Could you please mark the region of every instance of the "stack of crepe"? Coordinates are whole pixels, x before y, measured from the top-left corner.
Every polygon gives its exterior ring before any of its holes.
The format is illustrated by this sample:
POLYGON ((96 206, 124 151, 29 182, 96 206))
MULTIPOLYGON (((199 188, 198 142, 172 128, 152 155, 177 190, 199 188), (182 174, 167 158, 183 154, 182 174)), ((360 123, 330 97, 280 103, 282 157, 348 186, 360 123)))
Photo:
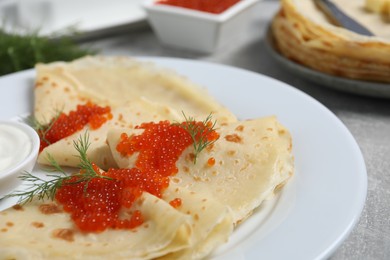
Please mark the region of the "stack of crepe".
POLYGON ((364 7, 364 1, 334 0, 332 2, 337 5, 340 9, 353 18, 361 23, 377 36, 363 36, 343 28, 333 25, 326 15, 315 5, 315 1, 311 0, 281 0, 281 10, 275 16, 272 23, 272 30, 276 47, 280 53, 293 61, 304 65, 310 68, 332 75, 354 79, 379 82, 390 82, 390 24, 379 15, 368 11, 364 7))
POLYGON ((127 157, 117 152, 116 147, 122 133, 126 133, 130 136, 144 131, 134 127, 143 122, 166 120, 177 122, 183 121, 182 111, 201 120, 210 113, 215 117, 220 138, 208 149, 199 154, 196 164, 191 159, 192 147, 187 148, 177 162, 179 172, 171 178, 170 184, 160 199, 144 191, 132 210, 140 210, 145 218, 144 224, 132 230, 109 230, 99 233, 84 233, 79 231, 70 218, 55 201, 37 201, 0 212, 0 259, 7 259, 181 259, 200 259, 206 257, 217 247, 228 240, 236 225, 244 220, 266 199, 272 196, 293 174, 293 160, 290 133, 273 116, 239 122, 230 111, 218 103, 203 89, 171 71, 158 68, 151 64, 140 62, 128 58, 88 57, 69 63, 56 63, 37 66, 37 76, 35 88, 35 117, 43 122, 51 121, 58 109, 67 112, 88 101, 112 107, 113 118, 105 123, 101 128, 93 130, 88 127, 45 148, 37 159, 40 164, 47 164, 47 152, 62 166, 76 167, 79 163, 74 156, 78 153, 71 144, 88 130, 91 143, 87 156, 103 170, 111 167, 132 168, 138 154, 127 157), (169 201, 178 197, 182 199, 182 205, 177 208, 170 206, 169 201), (206 167, 209 157, 215 158, 215 167, 206 167))

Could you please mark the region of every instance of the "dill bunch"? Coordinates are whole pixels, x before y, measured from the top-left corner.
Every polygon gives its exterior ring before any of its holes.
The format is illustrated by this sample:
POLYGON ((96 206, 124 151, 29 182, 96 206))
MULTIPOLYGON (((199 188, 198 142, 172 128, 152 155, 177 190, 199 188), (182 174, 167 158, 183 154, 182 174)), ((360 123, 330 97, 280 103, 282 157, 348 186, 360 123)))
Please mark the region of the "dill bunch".
POLYGON ((40 36, 36 33, 30 33, 23 35, 8 34, 0 28, 0 75, 3 75, 14 72, 31 68, 38 62, 46 63, 56 61, 70 61, 86 55, 92 55, 97 52, 94 50, 81 48, 73 41, 68 37, 61 37, 57 39, 49 39, 48 37, 40 36))

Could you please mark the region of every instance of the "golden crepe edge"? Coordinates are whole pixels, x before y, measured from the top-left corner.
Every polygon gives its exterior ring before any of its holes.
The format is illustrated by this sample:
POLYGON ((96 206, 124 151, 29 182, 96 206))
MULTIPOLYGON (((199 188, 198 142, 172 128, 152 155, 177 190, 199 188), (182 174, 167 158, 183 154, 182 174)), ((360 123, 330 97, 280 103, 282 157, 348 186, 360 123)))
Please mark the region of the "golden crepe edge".
POLYGON ((60 109, 65 113, 75 108, 76 104, 88 100, 102 106, 108 105, 113 108, 127 103, 132 100, 143 97, 151 101, 163 104, 171 107, 178 111, 183 111, 188 114, 201 115, 212 113, 222 122, 236 121, 236 116, 211 96, 206 88, 193 82, 186 77, 179 74, 171 69, 159 66, 149 61, 145 61, 123 56, 86 56, 70 62, 56 62, 36 65, 37 75, 36 80, 34 113, 39 120, 50 120, 55 114, 55 109, 60 109), (63 97, 67 99, 70 103, 64 102, 63 97), (50 94, 50 100, 46 99, 50 94), (44 108, 40 108, 43 104, 44 108))

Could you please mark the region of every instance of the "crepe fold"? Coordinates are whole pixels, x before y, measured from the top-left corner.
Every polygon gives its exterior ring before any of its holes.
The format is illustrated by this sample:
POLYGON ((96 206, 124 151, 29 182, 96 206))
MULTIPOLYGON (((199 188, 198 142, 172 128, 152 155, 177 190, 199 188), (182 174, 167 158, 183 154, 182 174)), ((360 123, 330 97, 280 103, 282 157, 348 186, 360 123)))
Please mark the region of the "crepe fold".
POLYGON ((189 246, 192 228, 188 217, 173 209, 170 205, 145 192, 140 199, 138 205, 147 219, 143 225, 131 231, 125 230, 107 230, 101 233, 82 233, 75 228, 68 214, 60 210, 54 213, 48 213, 41 209, 48 207, 61 207, 51 202, 34 202, 17 209, 11 208, 0 213, 1 228, 5 230, 0 237, 0 253, 1 259, 108 259, 148 259, 160 256, 189 246))
POLYGON ((49 214, 42 213, 41 209, 48 205, 61 208, 52 202, 45 204, 38 202, 31 203, 18 210, 12 208, 0 213, 0 227, 5 230, 0 238, 0 259, 7 259, 135 259, 150 259, 191 246, 191 233, 193 229, 191 225, 191 218, 177 211, 164 201, 145 192, 138 202, 138 206, 142 211, 147 220, 143 225, 132 230, 107 230, 101 233, 82 233, 75 228, 68 214, 61 211, 49 214))
POLYGON ((173 121, 181 119, 181 116, 175 111, 164 105, 153 103, 144 99, 139 99, 115 108, 112 111, 112 119, 109 120, 97 129, 91 129, 87 124, 83 129, 44 148, 38 157, 38 163, 46 165, 50 165, 49 155, 57 161, 62 166, 77 167, 79 163, 78 153, 73 143, 78 140, 88 132, 90 144, 89 148, 87 152, 89 160, 93 162, 103 169, 106 170, 117 166, 107 145, 106 140, 108 129, 122 127, 132 128, 144 122, 148 122, 164 120, 171 120, 173 121))
POLYGON ((176 251, 170 253, 159 258, 160 259, 180 259, 184 260, 191 259, 202 259, 207 256, 216 248, 220 245, 226 242, 233 231, 233 217, 231 209, 226 205, 211 197, 209 197, 207 193, 196 192, 171 182, 170 186, 164 193, 162 198, 166 201, 171 201, 178 197, 182 200, 182 204, 177 210, 191 217, 192 221, 192 246, 176 251))
POLYGON ((325 73, 337 76, 360 80, 383 82, 390 82, 390 40, 380 37, 371 37, 359 35, 330 23, 322 12, 315 6, 314 1, 308 0, 282 0, 280 10, 275 16, 272 22, 272 31, 276 47, 281 54, 294 61, 302 64, 308 67, 325 73))
MULTIPOLYGON (((74 226, 69 215, 61 210, 61 206, 51 202, 40 202, 36 201, 20 208, 11 208, 0 213, 0 226, 2 233, 0 240, 0 253, 1 259, 13 259, 18 260, 35 259, 150 259, 160 257, 169 253, 171 257, 176 251, 180 256, 191 251, 187 249, 202 242, 203 248, 196 253, 203 255, 207 254, 217 245, 225 242, 232 231, 232 227, 230 213, 227 207, 220 204, 211 199, 204 200, 203 196, 188 191, 183 188, 177 189, 173 187, 167 190, 167 198, 171 194, 180 195, 186 203, 186 207, 179 211, 170 206, 167 202, 148 193, 144 193, 138 200, 132 210, 142 210, 145 220, 141 226, 131 230, 109 230, 99 233, 82 233, 74 226), (217 228, 218 232, 211 244, 199 240, 206 239, 217 228), (52 211, 44 211, 49 207, 52 211)), ((186 257, 181 259, 191 259, 186 257)))
POLYGON ((42 164, 49 164, 47 157, 48 152, 60 165, 76 167, 78 163, 77 152, 73 146, 73 141, 77 140, 85 131, 89 131, 91 144, 87 157, 103 169, 107 169, 116 165, 105 142, 107 130, 113 127, 132 127, 143 122, 165 120, 177 120, 182 118, 181 112, 191 115, 205 117, 211 113, 219 123, 236 121, 235 116, 228 110, 213 99, 204 89, 172 71, 159 68, 150 63, 137 61, 130 58, 120 57, 87 57, 68 63, 60 62, 36 65, 37 77, 34 90, 34 117, 43 125, 51 121, 60 111, 66 114, 75 109, 80 105, 90 102, 102 106, 111 106, 113 118, 96 130, 92 130, 88 125, 82 130, 57 142, 46 147, 39 156, 38 162, 42 164))
MULTIPOLYGON (((232 211, 233 217, 233 223, 238 223, 248 217, 267 197, 272 196, 275 188, 284 184, 293 173, 294 169, 293 157, 291 153, 292 145, 291 136, 287 129, 278 122, 275 117, 266 117, 261 119, 242 121, 221 125, 218 131, 221 137, 210 148, 203 151, 199 154, 195 165, 192 158, 193 148, 189 147, 183 153, 176 164, 179 171, 175 176, 171 177, 171 182, 195 192, 206 195, 229 207, 232 211), (209 158, 213 158, 216 163, 212 166, 208 165, 209 158)), ((107 140, 114 158, 120 168, 132 168, 138 154, 136 153, 131 156, 123 156, 115 149, 123 132, 129 136, 141 134, 143 130, 139 129, 113 129, 109 131, 107 140)))
POLYGON ((48 64, 39 64, 35 67, 37 72, 35 93, 34 114, 37 119, 46 122, 55 116, 56 111, 60 110, 66 113, 76 108, 77 105, 88 100, 99 105, 108 105, 113 108, 122 106, 142 97, 156 103, 169 106, 180 112, 184 111, 190 115, 206 116, 212 112, 220 122, 236 121, 235 116, 226 108, 220 104, 203 88, 171 70, 161 68, 149 62, 144 62, 125 57, 92 56, 78 59, 72 62, 56 62, 48 64))

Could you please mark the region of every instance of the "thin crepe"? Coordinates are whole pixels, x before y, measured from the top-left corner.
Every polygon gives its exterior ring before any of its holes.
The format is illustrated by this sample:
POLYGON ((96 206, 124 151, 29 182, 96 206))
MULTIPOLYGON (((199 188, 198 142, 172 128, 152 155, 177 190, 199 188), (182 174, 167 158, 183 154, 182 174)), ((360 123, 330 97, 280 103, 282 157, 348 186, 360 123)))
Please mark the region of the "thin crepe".
POLYGON ((159 68, 150 63, 142 62, 123 57, 86 57, 69 63, 61 62, 36 65, 37 75, 34 91, 34 117, 42 124, 48 124, 56 115, 60 111, 66 114, 76 109, 77 105, 92 102, 101 106, 111 106, 113 118, 96 130, 91 130, 88 125, 78 132, 46 147, 39 156, 38 160, 39 164, 50 164, 47 155, 50 154, 60 165, 76 167, 78 163, 77 152, 72 144, 88 129, 90 136, 91 145, 88 151, 88 158, 103 169, 117 166, 105 142, 108 129, 115 127, 132 127, 143 122, 165 120, 177 120, 182 118, 181 111, 189 115, 206 116, 212 113, 219 123, 236 121, 235 116, 228 110, 214 100, 205 90, 183 77, 169 70, 159 68))
MULTIPOLYGON (((176 164, 179 171, 175 176, 171 177, 171 181, 180 186, 200 194, 213 198, 223 205, 227 205, 232 210, 233 218, 233 223, 238 223, 248 217, 264 200, 273 195, 275 189, 286 182, 293 173, 294 169, 293 162, 293 157, 291 153, 292 145, 291 136, 287 129, 278 122, 274 116, 264 118, 231 123, 222 125, 218 130, 220 137, 211 147, 202 151, 198 156, 196 164, 192 160, 193 147, 188 147, 183 153, 176 164), (216 163, 212 166, 207 165, 209 158, 214 158, 216 163)), ((129 157, 121 155, 116 149, 121 133, 125 132, 130 136, 142 133, 142 129, 113 129, 109 131, 107 139, 114 159, 120 168, 132 168, 138 154, 136 153, 129 157)))
POLYGON ((220 122, 228 122, 237 120, 234 115, 210 96, 206 90, 198 85, 170 70, 160 68, 149 62, 142 62, 126 57, 114 57, 92 56, 78 59, 72 62, 57 62, 46 64, 40 64, 36 66, 37 73, 35 95, 34 115, 39 120, 47 121, 54 117, 56 110, 67 112, 76 108, 77 104, 89 100, 99 105, 108 105, 113 108, 122 106, 141 97, 157 103, 169 106, 178 111, 183 111, 190 115, 207 115, 212 112, 220 122))
POLYGON ((106 142, 107 131, 112 128, 118 128, 125 127, 132 128, 139 124, 146 122, 165 120, 178 120, 182 117, 177 112, 164 105, 153 103, 144 99, 139 99, 131 102, 120 107, 116 107, 112 111, 113 118, 102 125, 100 128, 92 130, 88 125, 81 130, 48 146, 42 150, 38 157, 38 163, 46 165, 50 165, 50 160, 48 159, 48 155, 55 159, 58 164, 62 166, 77 167, 79 163, 78 152, 74 146, 74 141, 79 140, 81 136, 85 135, 86 130, 88 133, 90 144, 88 151, 87 150, 88 159, 93 162, 101 168, 105 170, 113 167, 117 167, 117 165, 106 142))
POLYGON ((165 255, 159 259, 163 259, 167 260, 174 259, 180 259, 184 260, 195 259, 202 259, 210 254, 218 246, 226 242, 233 231, 233 225, 232 212, 228 206, 220 203, 212 197, 209 197, 207 193, 195 192, 190 190, 175 183, 171 182, 169 188, 163 192, 163 199, 166 201, 170 201, 176 198, 180 198, 182 200, 182 204, 177 210, 192 217, 192 244, 191 246, 165 255))
POLYGON ((213 249, 226 241, 233 231, 232 216, 229 208, 219 203, 214 199, 173 184, 164 192, 163 200, 144 192, 130 210, 140 210, 145 218, 145 222, 141 226, 131 230, 106 230, 100 233, 82 233, 75 227, 68 214, 61 210, 61 206, 51 201, 35 201, 22 207, 11 208, 0 213, 0 228, 2 232, 0 239, 0 259, 7 259, 21 260, 30 259, 38 260, 87 259, 93 260, 108 259, 150 259, 154 258, 169 259, 200 259, 210 254, 213 249), (168 202, 179 196, 184 204, 176 210, 168 202), (47 207, 51 210, 43 210, 47 207))
POLYGON ((77 230, 70 218, 70 215, 61 210, 49 211, 44 210, 46 207, 62 209, 53 202, 47 202, 35 201, 20 208, 11 208, 0 213, 0 228, 2 232, 0 239, 0 259, 8 259, 23 260, 27 259, 42 260, 51 259, 56 260, 73 259, 77 260, 122 259, 149 259, 161 256, 171 252, 180 250, 191 245, 192 226, 190 217, 172 208, 168 203, 145 192, 136 204, 146 219, 145 223, 132 230, 107 230, 101 233, 83 233, 77 230))

